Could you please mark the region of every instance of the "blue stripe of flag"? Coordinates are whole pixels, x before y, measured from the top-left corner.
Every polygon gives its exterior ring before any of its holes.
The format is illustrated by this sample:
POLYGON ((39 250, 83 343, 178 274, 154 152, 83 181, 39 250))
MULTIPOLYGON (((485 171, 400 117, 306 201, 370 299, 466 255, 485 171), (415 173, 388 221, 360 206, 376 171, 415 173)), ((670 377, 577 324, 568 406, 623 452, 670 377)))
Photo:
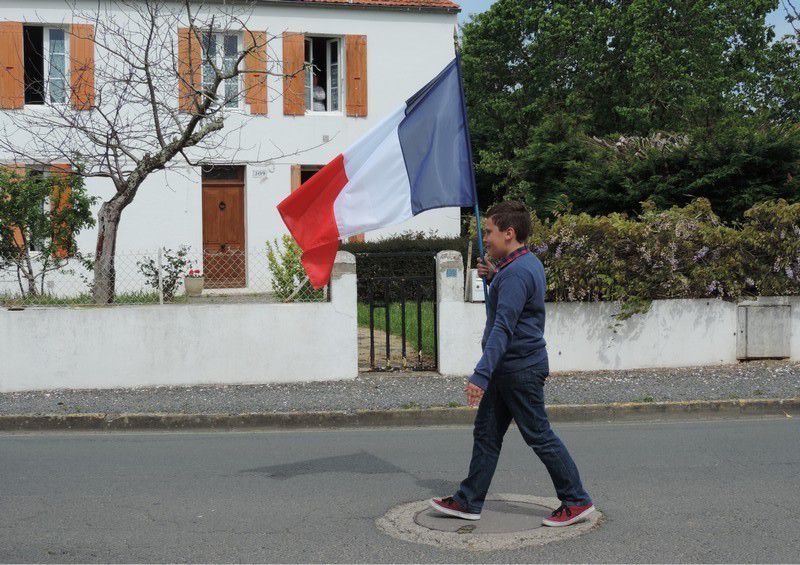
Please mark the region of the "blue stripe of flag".
POLYGON ((472 207, 475 203, 475 193, 470 156, 468 132, 462 97, 461 83, 456 58, 431 81, 406 101, 405 117, 398 127, 398 134, 410 182, 412 211, 416 215, 425 210, 444 207, 472 207))

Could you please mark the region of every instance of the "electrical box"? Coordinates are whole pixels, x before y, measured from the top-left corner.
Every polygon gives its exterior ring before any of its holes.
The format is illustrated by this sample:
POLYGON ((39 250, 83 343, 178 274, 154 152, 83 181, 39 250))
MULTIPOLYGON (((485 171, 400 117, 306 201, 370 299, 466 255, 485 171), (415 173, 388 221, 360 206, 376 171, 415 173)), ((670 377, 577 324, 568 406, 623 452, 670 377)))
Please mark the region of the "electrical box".
POLYGON ((756 300, 740 302, 738 306, 737 359, 742 360, 772 358, 781 359, 790 357, 791 313, 791 307, 787 297, 760 297, 756 300))

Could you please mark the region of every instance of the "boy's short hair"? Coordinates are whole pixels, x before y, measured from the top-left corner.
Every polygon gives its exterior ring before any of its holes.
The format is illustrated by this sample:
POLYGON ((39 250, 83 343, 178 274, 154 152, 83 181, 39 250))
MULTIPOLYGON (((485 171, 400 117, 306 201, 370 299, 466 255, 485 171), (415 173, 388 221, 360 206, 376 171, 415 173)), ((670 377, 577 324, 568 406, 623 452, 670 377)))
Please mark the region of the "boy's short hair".
POLYGON ((517 241, 521 243, 525 243, 530 235, 532 230, 531 225, 531 217, 529 212, 525 206, 519 201, 503 201, 493 206, 488 210, 487 215, 499 229, 503 231, 509 228, 514 228, 517 241))

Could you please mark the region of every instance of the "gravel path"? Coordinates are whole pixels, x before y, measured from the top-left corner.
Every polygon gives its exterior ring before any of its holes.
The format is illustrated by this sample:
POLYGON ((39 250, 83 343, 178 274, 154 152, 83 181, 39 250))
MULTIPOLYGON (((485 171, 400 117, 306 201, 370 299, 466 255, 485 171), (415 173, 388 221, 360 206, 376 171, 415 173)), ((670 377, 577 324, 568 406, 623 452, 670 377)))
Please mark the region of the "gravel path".
MULTIPOLYGON (((364 373, 354 380, 290 384, 230 385, 94 390, 67 390, 0 394, 0 414, 12 414, 156 412, 204 413, 280 412, 406 408, 465 405, 464 385, 465 379, 428 374, 398 373, 364 373)), ((722 366, 668 369, 569 373, 554 373, 547 380, 546 390, 548 404, 573 404, 644 401, 713 400, 739 398, 781 398, 800 397, 800 362, 765 361, 722 366)))

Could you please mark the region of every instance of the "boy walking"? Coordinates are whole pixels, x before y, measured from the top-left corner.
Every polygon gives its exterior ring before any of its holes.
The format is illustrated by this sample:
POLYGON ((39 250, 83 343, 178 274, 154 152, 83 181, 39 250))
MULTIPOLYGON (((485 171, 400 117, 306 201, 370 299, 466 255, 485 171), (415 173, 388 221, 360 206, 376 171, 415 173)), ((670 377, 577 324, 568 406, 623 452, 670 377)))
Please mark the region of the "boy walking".
POLYGON ((484 237, 486 251, 497 263, 479 261, 478 272, 490 280, 487 319, 482 341, 483 354, 465 389, 470 407, 479 404, 474 425, 474 444, 468 475, 454 496, 429 501, 431 506, 440 513, 470 520, 478 520, 497 464, 504 436, 513 418, 524 439, 547 468, 562 506, 542 521, 545 526, 567 526, 583 520, 594 510, 592 500, 582 486, 577 467, 563 444, 550 427, 544 404, 544 382, 550 371, 544 337, 545 313, 545 275, 542 263, 524 244, 531 232, 530 214, 520 202, 501 202, 488 211, 484 237))

